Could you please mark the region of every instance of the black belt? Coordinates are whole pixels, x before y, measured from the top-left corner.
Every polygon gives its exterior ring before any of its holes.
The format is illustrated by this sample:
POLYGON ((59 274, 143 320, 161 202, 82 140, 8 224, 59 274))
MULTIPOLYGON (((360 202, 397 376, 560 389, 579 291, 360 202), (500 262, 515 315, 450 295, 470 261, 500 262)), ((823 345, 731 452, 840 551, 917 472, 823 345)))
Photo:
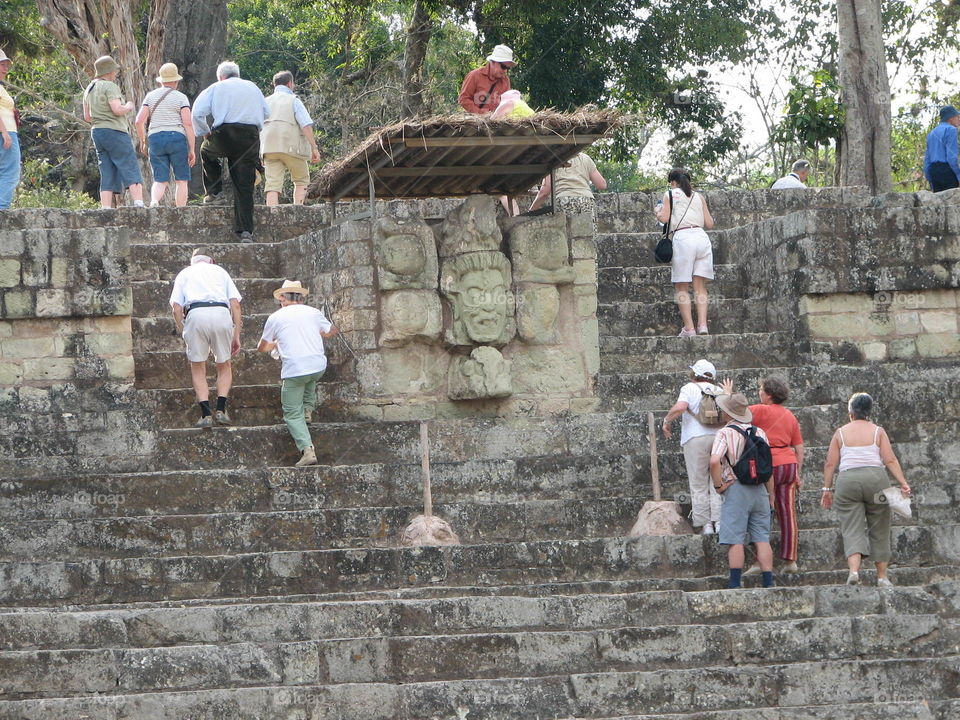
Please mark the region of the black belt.
POLYGON ((221 307, 229 309, 229 305, 227 303, 219 302, 212 302, 204 301, 202 302, 197 302, 189 304, 184 310, 184 318, 188 315, 189 311, 195 308, 212 307, 221 307))

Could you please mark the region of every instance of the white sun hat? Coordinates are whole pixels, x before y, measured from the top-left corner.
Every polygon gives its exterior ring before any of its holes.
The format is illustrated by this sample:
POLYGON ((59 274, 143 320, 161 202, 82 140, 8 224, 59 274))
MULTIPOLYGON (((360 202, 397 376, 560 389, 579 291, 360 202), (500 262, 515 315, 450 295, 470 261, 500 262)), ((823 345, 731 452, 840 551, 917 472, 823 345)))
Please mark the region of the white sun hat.
POLYGON ((508 46, 503 44, 495 45, 493 52, 487 57, 487 61, 503 63, 508 63, 512 65, 515 65, 514 57, 512 49, 508 46))

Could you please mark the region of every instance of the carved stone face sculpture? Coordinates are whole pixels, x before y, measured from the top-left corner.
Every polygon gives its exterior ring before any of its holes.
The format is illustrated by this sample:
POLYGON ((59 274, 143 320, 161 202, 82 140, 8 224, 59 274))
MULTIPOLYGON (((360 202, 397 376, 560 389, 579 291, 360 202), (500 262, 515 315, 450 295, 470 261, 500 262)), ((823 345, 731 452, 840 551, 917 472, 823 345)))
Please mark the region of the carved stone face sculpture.
POLYGON ((500 250, 502 235, 497 223, 496 212, 496 200, 489 195, 477 195, 469 198, 460 206, 448 215, 443 224, 439 253, 442 258, 469 252, 500 250))
POLYGON ((556 287, 552 285, 541 285, 523 289, 518 303, 517 316, 518 331, 521 339, 530 344, 549 344, 557 341, 557 320, 560 308, 560 296, 556 287))
POLYGON ((513 258, 515 279, 519 282, 535 282, 557 284, 572 283, 574 278, 574 271, 569 258, 569 248, 565 220, 562 214, 528 219, 516 219, 504 225, 508 228, 509 247, 513 258))
POLYGON ((515 334, 514 308, 515 302, 511 289, 510 263, 501 252, 478 252, 458 256, 444 263, 441 284, 442 291, 451 303, 452 311, 452 325, 447 335, 448 342, 458 345, 482 344, 501 345, 507 343, 515 334))
POLYGON ((451 399, 458 400, 507 397, 512 394, 512 385, 510 371, 510 362, 505 359, 500 352, 490 346, 474 348, 469 357, 455 358, 450 366, 448 381, 448 394, 451 399))
POLYGON ((401 346, 415 339, 430 340, 439 339, 441 331, 441 310, 439 298, 435 292, 427 291, 407 291, 384 292, 381 303, 381 326, 380 345, 390 347, 401 346))
POLYGON ((436 285, 437 269, 438 264, 433 233, 426 224, 418 221, 398 221, 392 218, 384 218, 377 222, 373 234, 380 288, 382 290, 407 289, 434 289, 436 285))

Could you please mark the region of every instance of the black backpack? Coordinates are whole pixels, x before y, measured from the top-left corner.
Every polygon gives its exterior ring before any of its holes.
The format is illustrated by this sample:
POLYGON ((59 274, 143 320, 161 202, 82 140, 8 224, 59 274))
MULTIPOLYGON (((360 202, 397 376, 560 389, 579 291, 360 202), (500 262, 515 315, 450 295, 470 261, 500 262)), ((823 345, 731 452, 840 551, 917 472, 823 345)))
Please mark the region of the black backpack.
POLYGON ((760 485, 769 481, 773 473, 772 453, 768 442, 756 434, 756 427, 751 425, 746 431, 735 425, 730 425, 730 427, 742 435, 745 440, 744 448, 738 461, 732 465, 732 469, 738 481, 744 485, 760 485))

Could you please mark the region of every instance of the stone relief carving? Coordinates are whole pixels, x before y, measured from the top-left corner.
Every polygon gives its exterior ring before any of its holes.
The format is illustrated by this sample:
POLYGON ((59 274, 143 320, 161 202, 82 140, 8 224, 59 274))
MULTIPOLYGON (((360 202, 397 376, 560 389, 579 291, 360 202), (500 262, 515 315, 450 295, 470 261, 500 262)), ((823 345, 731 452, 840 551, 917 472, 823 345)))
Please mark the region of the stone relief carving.
POLYGON ((511 288, 511 266, 505 255, 496 251, 463 254, 444 261, 441 274, 441 290, 451 306, 451 325, 446 334, 447 343, 458 345, 470 345, 479 344, 502 345, 510 341, 515 335, 516 326, 514 317, 515 301, 511 288))
POLYGON ((524 219, 516 219, 504 224, 507 229, 509 246, 514 267, 514 276, 517 282, 535 282, 555 284, 573 283, 574 277, 574 270, 570 260, 565 217, 560 214, 524 219))
POLYGON ((401 221, 391 218, 383 218, 375 224, 373 235, 380 289, 384 290, 405 289, 436 289, 438 262, 434 234, 427 224, 417 221, 401 221))
POLYGON ((512 393, 512 385, 510 371, 510 361, 506 360, 498 350, 487 345, 473 349, 469 357, 456 357, 451 361, 448 378, 448 394, 451 399, 458 400, 509 397, 512 393))
POLYGON ((448 214, 442 225, 439 255, 443 258, 470 252, 501 250, 502 236, 496 217, 496 201, 492 196, 482 195, 473 195, 455 210, 448 214))
POLYGON ((442 327, 442 314, 440 300, 434 291, 400 290, 382 294, 380 317, 381 326, 380 345, 388 347, 396 347, 404 345, 414 340, 434 341, 440 339, 442 327))
POLYGON ((522 340, 530 344, 552 344, 558 342, 558 333, 557 322, 560 310, 560 295, 558 289, 553 285, 539 285, 520 289, 516 313, 518 333, 522 340))

